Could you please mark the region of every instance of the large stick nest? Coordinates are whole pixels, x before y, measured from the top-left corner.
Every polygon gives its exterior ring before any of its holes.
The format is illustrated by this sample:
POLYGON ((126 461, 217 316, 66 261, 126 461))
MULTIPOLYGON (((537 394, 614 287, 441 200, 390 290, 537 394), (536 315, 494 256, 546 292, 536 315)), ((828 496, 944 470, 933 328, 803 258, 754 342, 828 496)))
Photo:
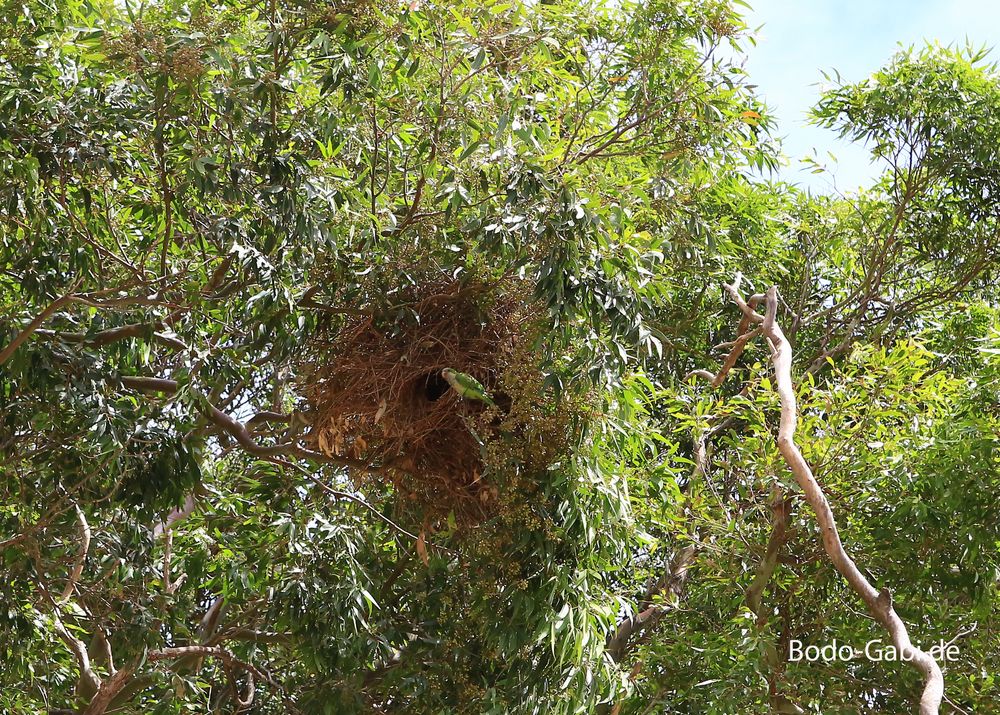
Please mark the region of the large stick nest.
POLYGON ((306 361, 302 388, 309 404, 312 427, 308 438, 327 455, 356 458, 374 466, 407 498, 438 507, 434 511, 472 516, 472 512, 481 513, 498 492, 484 476, 485 445, 513 406, 513 398, 503 388, 503 376, 515 360, 523 360, 523 344, 530 332, 532 305, 495 286, 450 281, 422 287, 406 306, 350 320, 335 330, 321 331, 306 361), (493 397, 496 407, 459 397, 440 374, 447 367, 475 376, 493 397))

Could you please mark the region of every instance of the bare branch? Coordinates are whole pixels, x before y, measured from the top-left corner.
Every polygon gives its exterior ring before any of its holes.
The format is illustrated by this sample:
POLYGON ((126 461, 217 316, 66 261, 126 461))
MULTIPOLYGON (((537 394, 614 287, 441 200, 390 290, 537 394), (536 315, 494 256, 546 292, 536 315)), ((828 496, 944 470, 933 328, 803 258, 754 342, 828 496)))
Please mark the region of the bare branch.
POLYGON ((734 287, 725 284, 723 287, 740 309, 745 319, 762 325, 761 331, 773 347, 772 358, 780 404, 780 420, 777 441, 779 450, 813 510, 820 528, 823 546, 833 564, 852 588, 865 602, 869 610, 888 632, 901 656, 924 675, 924 688, 920 703, 920 715, 937 715, 943 695, 944 683, 942 671, 934 658, 911 643, 906 627, 893 608, 891 592, 886 588, 877 592, 844 549, 832 510, 826 497, 794 440, 797 421, 797 405, 791 375, 791 347, 775 319, 778 298, 776 287, 772 286, 763 297, 767 309, 763 317, 749 304, 762 296, 755 296, 745 302, 734 287))
POLYGON ((74 503, 74 508, 80 525, 81 537, 79 553, 66 585, 60 599, 62 601, 66 601, 71 597, 78 582, 82 574, 89 549, 91 541, 91 530, 84 513, 78 505, 74 503))
POLYGON ((123 668, 112 675, 103 682, 82 715, 103 715, 111 703, 118 694, 132 678, 134 671, 130 668, 123 668))

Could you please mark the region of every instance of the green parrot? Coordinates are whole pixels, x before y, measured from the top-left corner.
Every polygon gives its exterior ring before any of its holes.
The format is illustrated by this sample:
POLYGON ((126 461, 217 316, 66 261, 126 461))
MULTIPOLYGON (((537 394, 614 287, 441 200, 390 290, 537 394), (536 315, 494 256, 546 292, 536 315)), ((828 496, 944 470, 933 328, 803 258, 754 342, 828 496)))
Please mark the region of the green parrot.
POLYGON ((472 376, 455 370, 450 368, 445 368, 441 373, 442 376, 455 392, 464 398, 481 401, 491 406, 495 406, 494 402, 486 392, 484 387, 472 376))

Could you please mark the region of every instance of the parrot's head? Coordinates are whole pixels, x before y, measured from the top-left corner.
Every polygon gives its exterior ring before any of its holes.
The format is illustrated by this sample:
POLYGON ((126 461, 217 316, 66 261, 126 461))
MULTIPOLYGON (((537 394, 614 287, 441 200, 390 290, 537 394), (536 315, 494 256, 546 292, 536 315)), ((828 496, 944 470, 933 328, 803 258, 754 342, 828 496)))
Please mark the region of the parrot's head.
POLYGON ((457 373, 454 369, 450 368, 446 368, 441 371, 441 376, 447 381, 451 381, 456 377, 457 373))

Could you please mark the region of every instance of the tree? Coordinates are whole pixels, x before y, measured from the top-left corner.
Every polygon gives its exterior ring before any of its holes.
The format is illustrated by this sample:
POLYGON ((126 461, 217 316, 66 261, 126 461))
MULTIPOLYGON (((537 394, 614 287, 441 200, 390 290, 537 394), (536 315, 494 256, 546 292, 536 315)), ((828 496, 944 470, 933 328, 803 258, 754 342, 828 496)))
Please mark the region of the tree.
POLYGON ((377 3, 130 4, 26 1, 7 5, 0 57, 1 444, 0 703, 10 712, 653 712, 911 712, 920 698, 922 674, 900 662, 789 662, 790 640, 862 644, 880 635, 820 548, 817 525, 784 465, 790 442, 774 429, 797 397, 795 445, 828 499, 860 578, 892 589, 868 604, 882 624, 905 627, 917 647, 955 638, 963 657, 943 665, 947 709, 980 710, 995 699, 998 543, 995 501, 1000 410, 992 163, 999 79, 979 54, 937 49, 903 52, 870 81, 829 91, 815 119, 870 145, 889 165, 881 182, 854 197, 816 197, 759 176, 779 161, 770 119, 737 65, 746 28, 730 2, 377 3), (788 338, 775 363, 782 403, 749 334, 759 300, 744 305, 742 330, 719 290, 735 273, 768 295, 765 336, 788 338), (438 375, 448 367, 480 379, 497 404, 461 400, 438 375), (737 340, 711 391, 690 374, 718 370, 711 346, 737 340))

